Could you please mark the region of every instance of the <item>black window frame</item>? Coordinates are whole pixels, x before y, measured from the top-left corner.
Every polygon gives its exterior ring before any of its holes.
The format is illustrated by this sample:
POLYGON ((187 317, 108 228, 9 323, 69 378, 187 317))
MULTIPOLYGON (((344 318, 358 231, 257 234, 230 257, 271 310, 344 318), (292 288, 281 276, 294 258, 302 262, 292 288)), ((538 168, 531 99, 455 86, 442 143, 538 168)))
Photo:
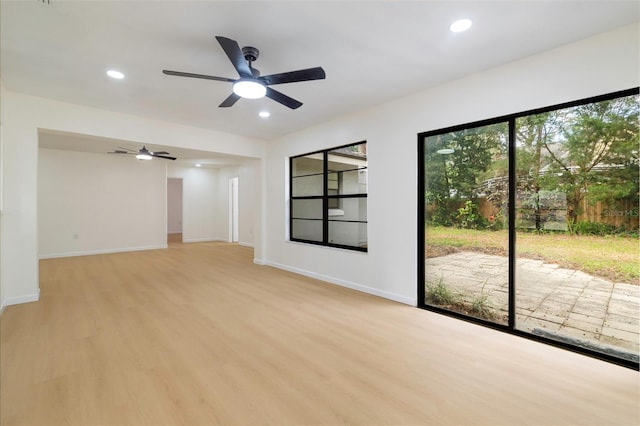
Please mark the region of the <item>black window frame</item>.
MULTIPOLYGON (((331 220, 329 216, 330 200, 339 200, 339 204, 342 205, 342 200, 349 199, 368 198, 368 186, 367 193, 341 194, 329 194, 328 175, 336 172, 329 170, 328 166, 329 160, 329 155, 336 150, 357 145, 367 144, 366 140, 361 141, 289 157, 289 241, 349 250, 361 252, 368 252, 368 228, 367 231, 367 246, 356 246, 333 243, 329 241, 329 224, 331 220), (323 167, 322 175, 323 177, 323 186, 322 195, 294 196, 293 191, 293 180, 297 176, 293 176, 294 164, 295 159, 318 154, 322 155, 323 167), (293 211, 294 200, 322 200, 322 219, 312 219, 322 221, 322 241, 309 240, 293 236, 293 222, 295 219, 293 211)), ((366 167, 339 171, 338 173, 357 170, 368 170, 368 163, 366 167)), ((342 221, 340 222, 361 223, 368 224, 368 220, 342 221)), ((342 176, 339 175, 338 182, 342 182, 342 176)))
POLYGON ((593 103, 640 94, 640 87, 635 87, 630 89, 622 90, 577 100, 492 118, 419 133, 417 136, 418 154, 417 198, 418 202, 417 221, 417 246, 418 258, 417 307, 423 309, 491 328, 503 332, 568 350, 615 364, 640 371, 640 363, 613 355, 527 332, 516 328, 515 319, 515 305, 516 301, 515 276, 516 247, 515 243, 516 233, 516 171, 514 166, 516 162, 516 119, 527 116, 593 103), (424 138, 436 135, 495 124, 502 122, 508 122, 508 152, 509 168, 508 179, 509 183, 508 200, 508 287, 509 291, 508 300, 509 312, 507 324, 501 324, 477 318, 426 303, 425 274, 425 167, 424 163, 425 149, 424 138))

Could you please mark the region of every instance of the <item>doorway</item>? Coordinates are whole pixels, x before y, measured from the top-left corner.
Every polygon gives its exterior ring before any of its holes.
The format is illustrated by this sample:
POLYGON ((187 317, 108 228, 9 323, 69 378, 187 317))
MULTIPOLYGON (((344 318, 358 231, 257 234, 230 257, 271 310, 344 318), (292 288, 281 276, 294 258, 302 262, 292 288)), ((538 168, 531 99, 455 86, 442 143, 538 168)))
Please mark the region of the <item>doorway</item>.
POLYGON ((167 178, 167 242, 182 242, 183 230, 183 179, 179 178, 167 178))
POLYGON ((239 181, 238 177, 234 177, 229 179, 229 242, 238 242, 239 238, 238 201, 239 181))

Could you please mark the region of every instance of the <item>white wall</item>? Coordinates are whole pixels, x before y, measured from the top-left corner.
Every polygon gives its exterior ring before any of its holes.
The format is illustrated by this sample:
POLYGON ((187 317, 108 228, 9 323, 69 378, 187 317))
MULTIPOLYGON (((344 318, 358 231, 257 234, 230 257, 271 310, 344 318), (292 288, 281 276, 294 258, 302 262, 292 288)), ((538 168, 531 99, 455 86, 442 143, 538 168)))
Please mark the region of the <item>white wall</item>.
POLYGON ((216 241, 223 240, 223 235, 219 230, 218 222, 221 220, 217 211, 219 202, 218 179, 218 171, 214 169, 176 166, 170 164, 167 175, 171 178, 181 178, 183 183, 183 222, 182 226, 183 242, 216 241))
POLYGON ((178 178, 169 178, 167 181, 167 234, 173 234, 182 233, 183 211, 183 180, 178 178))
MULTIPOLYGON (((261 182, 255 178, 260 170, 260 160, 246 161, 242 166, 223 168, 219 169, 219 198, 220 202, 218 211, 220 219, 220 231, 223 236, 225 241, 229 241, 229 178, 238 177, 238 211, 239 233, 238 242, 242 245, 254 247, 256 242, 256 212, 259 216, 260 210, 260 188, 261 182)), ((256 258, 261 258, 256 255, 256 258)))
POLYGON ((167 198, 166 175, 166 163, 159 161, 139 161, 129 157, 46 149, 39 149, 38 178, 38 242, 40 258, 56 257, 160 248, 166 248, 167 198))
POLYGON ((547 106, 630 88, 640 85, 640 63, 639 28, 637 24, 565 46, 459 80, 365 111, 292 134, 269 145, 266 167, 267 185, 265 206, 268 220, 263 263, 290 270, 414 305, 417 301, 417 261, 417 221, 417 133, 547 106), (287 242, 288 210, 288 157, 342 145, 367 140, 368 164, 368 232, 369 250, 366 254, 296 243, 287 242))
POLYGON ((13 104, 12 94, 5 87, 0 96, 4 100, 3 147, 2 233, 0 237, 0 268, 2 291, 2 306, 38 300, 39 296, 38 277, 37 226, 37 159, 38 153, 37 126, 22 126, 23 116, 32 113, 27 109, 22 111, 13 104))
MULTIPOLYGON (((3 168, 4 158, 3 154, 4 148, 4 129, 3 124, 5 120, 4 93, 5 92, 2 80, 0 80, 0 236, 3 232, 4 215, 3 210, 3 199, 4 177, 4 166, 3 168)), ((3 311, 4 307, 3 301, 5 300, 3 295, 4 291, 2 268, 2 262, 0 262, 0 313, 3 311)), ((2 259, 2 245, 0 240, 0 259, 2 259)))
POLYGON ((169 166, 167 175, 171 178, 183 178, 183 242, 212 241, 229 241, 229 178, 238 177, 239 181, 239 244, 254 247, 256 240, 256 223, 259 223, 260 203, 260 181, 255 179, 255 175, 260 172, 260 160, 247 160, 243 165, 232 167, 218 168, 169 166))
MULTIPOLYGON (((0 246, 0 281, 3 307, 10 304, 39 300, 38 273, 37 181, 38 169, 38 129, 83 134, 130 141, 141 144, 152 144, 181 147, 261 159, 265 151, 265 142, 261 140, 149 119, 11 92, 2 85, 0 96, 3 102, 3 142, 2 175, 3 183, 0 246)), ((255 246, 256 256, 260 257, 263 244, 255 246)), ((262 225, 260 218, 254 218, 255 222, 262 225)))

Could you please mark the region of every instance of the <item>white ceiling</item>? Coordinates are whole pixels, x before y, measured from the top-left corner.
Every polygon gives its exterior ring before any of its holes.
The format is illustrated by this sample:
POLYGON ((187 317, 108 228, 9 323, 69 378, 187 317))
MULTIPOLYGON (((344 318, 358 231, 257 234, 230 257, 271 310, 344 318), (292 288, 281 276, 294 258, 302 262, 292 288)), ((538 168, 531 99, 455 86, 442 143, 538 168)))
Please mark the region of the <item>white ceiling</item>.
MULTIPOLYGON (((133 158, 132 156, 112 153, 116 150, 124 150, 138 151, 143 146, 138 143, 108 138, 49 130, 39 130, 39 148, 56 149, 102 154, 110 154, 115 157, 124 159, 133 158)), ((165 151, 170 153, 169 155, 178 158, 174 160, 167 160, 169 165, 186 166, 192 167, 198 164, 205 168, 217 168, 242 165, 248 158, 243 157, 190 149, 154 144, 146 144, 146 148, 153 152, 165 151)))
POLYGON ((224 1, 123 1, 1 0, 1 77, 9 90, 126 113, 259 138, 272 139, 334 118, 383 103, 439 84, 640 20, 640 1, 542 1, 224 1), (231 108, 217 107, 231 92, 231 83, 167 76, 160 72, 165 69, 236 78, 235 70, 214 38, 217 34, 237 40, 240 46, 251 45, 260 49, 260 57, 254 64, 264 75, 319 66, 327 72, 326 80, 279 85, 276 89, 304 103, 302 107, 293 111, 267 98, 256 100, 241 99, 231 108), (464 16, 475 22, 468 32, 455 34, 448 31, 449 23, 464 16), (127 77, 119 82, 104 75, 110 67, 123 71, 127 77), (269 120, 257 117, 260 109, 272 112, 269 120))

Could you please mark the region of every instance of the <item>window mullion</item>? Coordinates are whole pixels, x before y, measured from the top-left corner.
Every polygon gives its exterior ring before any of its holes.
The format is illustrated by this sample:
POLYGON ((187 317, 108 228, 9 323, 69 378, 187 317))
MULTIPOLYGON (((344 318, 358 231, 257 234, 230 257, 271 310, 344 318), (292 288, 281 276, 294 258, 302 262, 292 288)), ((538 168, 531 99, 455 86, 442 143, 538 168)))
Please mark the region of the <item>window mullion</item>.
POLYGON ((328 199, 328 153, 326 150, 323 154, 323 241, 326 245, 329 240, 329 230, 328 199))
POLYGON ((508 267, 508 326, 511 330, 515 328, 515 306, 516 302, 515 275, 516 257, 515 242, 516 236, 515 219, 516 181, 516 121, 513 116, 508 122, 508 160, 509 164, 508 169, 508 267))

